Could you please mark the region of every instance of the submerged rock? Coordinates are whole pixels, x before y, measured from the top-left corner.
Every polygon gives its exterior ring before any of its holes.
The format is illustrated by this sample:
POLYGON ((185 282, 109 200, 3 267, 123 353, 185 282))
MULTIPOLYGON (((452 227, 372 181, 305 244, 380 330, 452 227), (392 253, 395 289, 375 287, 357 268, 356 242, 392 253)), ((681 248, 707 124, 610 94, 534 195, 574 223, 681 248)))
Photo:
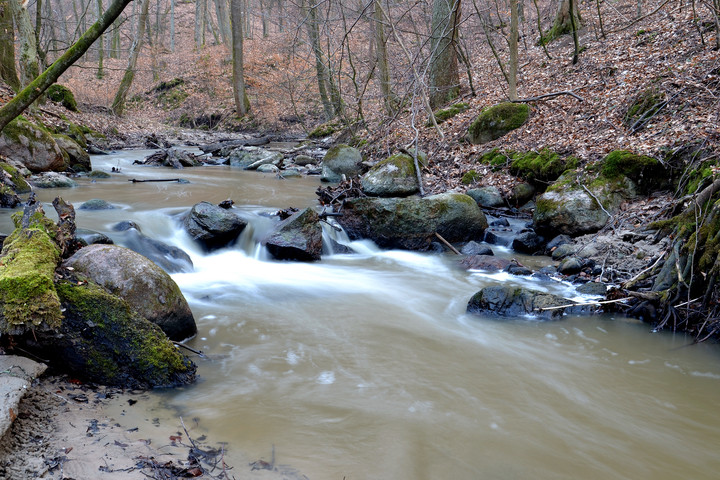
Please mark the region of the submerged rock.
POLYGON ((191 211, 185 216, 182 223, 188 234, 208 251, 215 250, 227 246, 236 240, 247 225, 247 222, 230 210, 219 207, 208 202, 200 202, 192 207, 191 211))
POLYGON ((400 248, 414 250, 427 250, 432 242, 437 240, 435 233, 441 234, 448 242, 463 242, 482 237, 487 225, 487 220, 475 201, 466 195, 457 193, 444 193, 422 198, 413 197, 405 198, 389 198, 367 197, 347 200, 344 208, 343 216, 337 218, 351 239, 370 239, 383 248, 400 248))
POLYGON ((322 251, 322 229, 319 223, 319 218, 316 212, 310 208, 306 208, 279 223, 273 231, 262 242, 276 259, 285 260, 313 261, 320 259, 322 251))
POLYGON ((87 229, 77 228, 76 231, 76 236, 79 241, 86 246, 93 244, 114 244, 113 240, 103 233, 87 229))
POLYGON ((171 340, 182 340, 197 334, 197 328, 191 311, 178 286, 167 273, 147 258, 129 249, 113 245, 102 245, 96 244, 81 249, 63 263, 65 267, 71 267, 108 291, 126 301, 142 316, 160 327, 171 340))
POLYGON ((115 209, 116 207, 110 203, 105 200, 101 199, 91 199, 81 204, 78 208, 82 210, 102 210, 115 209))
POLYGON ((467 311, 469 313, 507 317, 519 317, 527 315, 533 315, 545 319, 558 319, 565 313, 591 313, 593 308, 586 306, 576 306, 561 308, 553 308, 577 303, 553 294, 518 287, 497 285, 484 288, 477 292, 468 302, 467 311))
POLYGON ((118 242, 128 248, 142 255, 155 263, 168 273, 188 272, 193 270, 193 264, 191 259, 187 253, 179 248, 149 237, 142 233, 137 225, 132 222, 122 222, 116 226, 114 230, 124 232, 122 240, 118 242))

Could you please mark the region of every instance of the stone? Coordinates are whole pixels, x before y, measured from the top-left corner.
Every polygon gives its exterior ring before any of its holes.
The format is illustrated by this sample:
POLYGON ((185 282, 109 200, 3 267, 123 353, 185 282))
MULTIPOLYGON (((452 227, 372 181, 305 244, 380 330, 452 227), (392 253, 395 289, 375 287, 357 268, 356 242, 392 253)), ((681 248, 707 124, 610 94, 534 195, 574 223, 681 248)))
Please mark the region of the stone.
POLYGON ((299 154, 301 155, 297 155, 294 159, 294 163, 299 166, 316 165, 319 163, 317 159, 311 156, 307 155, 299 154))
POLYGON ((248 170, 257 169, 260 165, 267 164, 279 165, 283 159, 282 153, 271 151, 260 147, 248 146, 234 149, 228 157, 228 161, 231 166, 236 166, 248 170))
POLYGON ((533 254, 543 249, 544 245, 544 238, 531 231, 527 231, 519 234, 512 240, 512 249, 518 252, 528 254, 533 254))
POLYGON ((498 285, 483 288, 472 297, 468 303, 467 308, 467 313, 505 317, 520 317, 528 315, 533 315, 542 319, 554 320, 562 318, 563 313, 591 313, 595 309, 585 306, 545 309, 567 305, 571 305, 577 303, 559 296, 539 291, 517 287, 498 285))
POLYGON ((113 240, 106 235, 102 233, 87 229, 77 228, 75 233, 78 240, 86 246, 93 244, 114 244, 113 240))
POLYGON ((262 242, 274 258, 281 260, 314 261, 321 259, 322 247, 322 229, 319 223, 319 218, 316 212, 310 208, 306 208, 281 221, 262 242))
POLYGON ((79 206, 79 209, 84 210, 102 210, 115 209, 116 207, 110 203, 105 200, 101 199, 92 199, 85 202, 79 206))
POLYGON ((10 428, 17 417, 20 402, 28 391, 34 380, 44 373, 47 367, 43 364, 39 363, 27 358, 13 355, 0 355, 0 372, 5 373, 0 376, 0 438, 4 438, 5 434, 10 428))
POLYGON ((561 235, 556 236, 549 241, 546 246, 547 250, 551 250, 564 244, 569 244, 573 243, 572 238, 567 235, 561 235))
POLYGON ((513 264, 509 259, 495 257, 495 256, 479 254, 465 257, 460 262, 460 266, 468 270, 502 271, 504 270, 513 264))
POLYGON ((179 248, 151 238, 144 234, 137 228, 130 227, 120 230, 124 232, 118 242, 123 246, 132 250, 142 255, 155 263, 168 273, 174 273, 189 272, 193 270, 193 262, 187 253, 179 248))
POLYGON ((342 180, 343 176, 349 178, 360 174, 362 170, 361 161, 362 163, 362 156, 359 150, 344 144, 340 144, 331 148, 327 151, 323 160, 321 177, 321 181, 330 182, 338 182, 342 180))
POLYGON ((419 192, 419 185, 415 168, 413 158, 403 153, 399 153, 383 160, 374 165, 368 172, 361 177, 361 185, 364 193, 371 196, 390 197, 400 197, 410 195, 419 192))
POLYGON ((513 187, 509 196, 508 197, 508 203, 512 206, 518 207, 522 206, 531 200, 535 194, 536 191, 534 187, 528 183, 523 182, 517 184, 513 187))
POLYGON ((276 174, 280 172, 280 170, 277 166, 270 163, 271 164, 263 164, 258 166, 256 170, 261 173, 265 173, 276 174))
POLYGON ((491 256, 495 254, 488 245, 484 245, 474 241, 471 241, 462 247, 461 252, 464 255, 472 256, 477 255, 487 255, 491 256))
POLYGON ((493 245, 506 246, 511 246, 514 237, 514 233, 509 229, 498 229, 495 227, 490 227, 485 233, 484 241, 488 243, 493 245))
POLYGON ((572 244, 563 244, 559 246, 553 250, 551 255, 552 259, 557 261, 569 256, 575 254, 576 247, 572 244))
POLYGON ((442 236, 449 242, 454 243, 465 242, 482 237, 487 225, 487 220, 475 201, 467 195, 456 193, 444 193, 427 197, 387 198, 373 197, 355 198, 346 201, 342 216, 337 219, 352 240, 361 239, 370 239, 383 248, 398 248, 414 250, 427 250, 432 242, 437 240, 436 233, 442 236))
POLYGON ((470 143, 477 144, 483 144, 501 137, 509 132, 522 126, 527 120, 529 116, 530 110, 529 105, 522 103, 518 103, 504 102, 484 109, 469 127, 467 138, 470 143))
POLYGON ((167 273, 149 259, 129 249, 113 245, 94 244, 80 249, 62 264, 66 267, 71 267, 78 273, 85 275, 90 280, 126 302, 143 317, 161 328, 170 339, 180 341, 195 335, 197 330, 193 315, 178 286, 167 273))
POLYGON ((583 264, 581 260, 576 257, 568 257, 563 259, 558 266, 558 272, 564 275, 572 275, 580 272, 583 268, 583 264))
POLYGON ((587 282, 577 287, 577 291, 583 294, 599 296, 606 296, 607 292, 607 285, 603 283, 599 282, 587 282))
POLYGON ((472 197, 481 207, 488 208, 499 208, 505 206, 505 201, 497 187, 491 186, 486 186, 468 190, 466 194, 472 197))
POLYGON ((28 179, 30 184, 38 188, 72 188, 77 186, 77 183, 73 180, 64 175, 54 172, 46 172, 41 174, 32 176, 28 179))
POLYGON ((214 250, 225 247, 236 241, 240 234, 248 224, 231 210, 225 209, 207 202, 200 202, 192 207, 190 212, 183 218, 183 226, 191 237, 208 251, 214 250))
POLYGON ((65 159, 62 151, 50 133, 46 130, 21 118, 16 118, 5 127, 0 134, 0 154, 18 161, 34 173, 63 170, 65 166, 65 159))
POLYGON ((65 135, 53 135, 53 137, 58 146, 67 154, 67 162, 64 170, 71 170, 75 172, 88 172, 92 170, 91 160, 89 154, 73 139, 65 135))

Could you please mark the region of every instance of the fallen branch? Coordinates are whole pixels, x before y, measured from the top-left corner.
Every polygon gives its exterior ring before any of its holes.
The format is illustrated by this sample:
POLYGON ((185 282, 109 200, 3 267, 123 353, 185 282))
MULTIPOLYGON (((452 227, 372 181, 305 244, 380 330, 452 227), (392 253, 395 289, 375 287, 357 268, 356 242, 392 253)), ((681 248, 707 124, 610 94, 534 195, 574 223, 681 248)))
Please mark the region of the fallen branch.
POLYGON ((461 253, 444 238, 438 233, 436 231, 434 235, 452 251, 457 255, 461 255, 461 253))
POLYGON ((513 103, 526 103, 543 100, 556 97, 562 95, 568 95, 573 97, 577 99, 578 101, 583 102, 584 100, 583 98, 571 91, 559 91, 561 92, 556 92, 542 95, 534 97, 525 98, 525 99, 512 100, 513 103))
POLYGON ((176 178, 174 179, 146 179, 142 180, 134 179, 129 179, 128 181, 135 183, 156 182, 180 182, 181 180, 180 178, 176 178))
POLYGON ((203 358, 206 358, 206 355, 202 351, 194 349, 188 346, 181 343, 173 342, 176 347, 184 348, 185 349, 193 353, 194 353, 203 358))
POLYGON ((595 301, 579 303, 575 303, 557 306, 540 308, 539 307, 538 311, 543 311, 554 310, 572 307, 579 306, 601 305, 605 304, 618 303, 623 301, 627 299, 626 297, 618 299, 611 300, 599 301, 595 301))
POLYGON ((649 267, 643 270, 633 277, 627 281, 622 284, 622 288, 626 289, 632 286, 639 280, 641 276, 648 272, 653 270, 664 257, 668 253, 667 249, 661 253, 655 262, 649 267))

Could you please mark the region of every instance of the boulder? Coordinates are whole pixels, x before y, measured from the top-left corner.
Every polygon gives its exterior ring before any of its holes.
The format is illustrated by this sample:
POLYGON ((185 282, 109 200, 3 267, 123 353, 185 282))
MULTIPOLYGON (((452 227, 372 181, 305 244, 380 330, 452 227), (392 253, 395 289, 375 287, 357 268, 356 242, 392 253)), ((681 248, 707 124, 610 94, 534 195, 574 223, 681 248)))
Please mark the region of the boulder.
POLYGON ((52 135, 60 149, 67 155, 67 162, 64 170, 69 169, 76 172, 87 172, 92 170, 91 161, 89 155, 78 143, 68 136, 59 134, 57 135, 52 135))
POLYGON ((115 209, 116 207, 110 203, 105 200, 101 199, 91 199, 81 204, 78 208, 82 210, 104 210, 115 209))
POLYGON ((569 244, 573 243, 572 238, 567 235, 561 235, 556 236, 549 241, 546 246, 546 250, 551 250, 565 244, 569 244))
POLYGON ((532 199, 536 191, 534 186, 524 182, 522 182, 515 185, 512 189, 508 197, 508 203, 512 206, 518 207, 524 205, 532 199))
POLYGON ((46 130, 21 118, 16 118, 5 127, 0 134, 0 154, 19 161, 33 173, 64 170, 65 160, 62 151, 50 133, 46 130))
POLYGON ((493 186, 486 186, 468 190, 466 194, 472 197, 481 207, 488 208, 497 208, 505 206, 505 202, 498 188, 493 186))
POLYGON ((576 172, 563 174, 557 182, 550 186, 546 192, 538 197, 536 208, 533 215, 533 220, 536 231, 541 234, 547 233, 552 235, 563 234, 573 237, 588 233, 594 233, 604 227, 609 218, 608 213, 612 213, 617 210, 622 202, 635 197, 635 186, 626 176, 614 181, 601 178, 587 186, 590 193, 575 182, 576 172))
POLYGON ((419 186, 413 158, 403 152, 392 156, 377 163, 365 174, 361 178, 361 183, 363 191, 366 195, 372 196, 389 197, 400 197, 413 194, 419 192, 419 186))
POLYGON ((257 169, 260 165, 267 164, 279 165, 283 159, 282 153, 272 151, 259 147, 248 146, 234 149, 228 157, 229 165, 236 166, 248 170, 257 169))
POLYGON ((487 225, 487 220, 475 201, 466 195, 458 193, 445 193, 421 198, 414 197, 404 198, 390 198, 368 197, 346 200, 343 216, 337 218, 351 239, 370 239, 383 248, 399 248, 415 250, 427 250, 436 238, 435 233, 441 234, 448 242, 463 242, 482 237, 487 225))
POLYGON ((192 207, 191 211, 183 218, 183 226, 191 237, 209 251, 225 247, 234 242, 247 225, 247 222, 230 210, 219 207, 208 202, 200 202, 192 207))
POLYGON ((492 228, 487 229, 485 233, 484 241, 488 243, 493 245, 506 246, 511 246, 512 242, 514 238, 514 232, 509 228, 490 227, 492 228))
POLYGON ((32 189, 18 169, 10 164, 0 161, 0 183, 9 187, 16 193, 19 194, 29 193, 32 189))
POLYGON ((558 272, 564 275, 572 275, 578 273, 582 270, 583 266, 583 262, 577 257, 572 256, 566 258, 562 260, 558 266, 558 272))
POLYGON ((152 261, 164 270, 169 273, 189 272, 193 270, 193 264, 191 259, 187 253, 179 248, 151 238, 143 234, 140 229, 133 225, 129 225, 129 222, 122 222, 120 231, 116 226, 115 230, 123 232, 122 237, 118 243, 142 255, 152 261))
POLYGON ((472 256, 475 255, 487 255, 491 256, 495 254, 488 245, 484 245, 474 241, 471 241, 462 247, 461 252, 464 255, 472 256))
POLYGON ((557 261, 574 254, 576 250, 575 244, 565 243, 557 247, 553 250, 551 255, 552 259, 557 261))
POLYGON ((558 319, 565 313, 591 313, 593 309, 586 306, 580 306, 560 308, 549 310, 542 310, 546 308, 575 304, 575 302, 553 294, 518 287, 497 285, 483 288, 474 295, 467 304, 467 313, 505 317, 520 317, 528 315, 532 315, 545 319, 558 319))
POLYGON ((518 103, 504 102, 484 109, 469 127, 467 138, 470 143, 477 144, 483 144, 494 140, 523 125, 529 117, 530 109, 528 105, 523 103, 518 103))
POLYGON ((512 249, 518 252, 528 254, 533 254, 544 248, 544 238, 538 235, 533 231, 525 231, 517 235, 512 242, 512 249))
POLYGON ((360 174, 362 170, 361 161, 362 163, 362 156, 359 150, 344 144, 340 144, 331 148, 327 151, 323 160, 321 177, 321 181, 330 182, 338 182, 342 180, 343 175, 348 178, 360 174))
POLYGON ((76 237, 80 242, 86 246, 93 244, 114 244, 113 240, 106 235, 102 233, 87 229, 77 228, 75 234, 76 232, 76 237))
POLYGON ((294 163, 297 165, 301 166, 316 165, 319 161, 313 157, 308 155, 300 154, 301 155, 297 155, 294 159, 294 163))
MULTIPOLYGON (((91 282, 87 283, 73 279, 59 282, 57 288, 64 311, 64 319, 59 329, 37 334, 37 342, 44 357, 52 360, 74 376, 86 381, 128 388, 170 387, 190 383, 195 379, 196 365, 182 355, 158 326, 148 321, 128 303, 91 282)), ((107 248, 122 248, 105 246, 107 248)))
POLYGON ((40 174, 31 176, 29 179, 30 184, 38 188, 72 188, 77 186, 76 182, 65 175, 54 172, 47 172, 40 174))
POLYGON ((575 289, 580 293, 590 295, 601 296, 605 297, 607 293, 607 285, 603 283, 599 282, 588 282, 579 286, 575 289))
POLYGON ((281 260, 289 260, 310 261, 319 260, 322 252, 322 229, 319 223, 319 218, 316 212, 310 208, 306 208, 281 221, 262 242, 274 258, 281 260))
POLYGON ((96 244, 82 248, 64 262, 64 267, 72 267, 76 272, 84 275, 90 280, 125 301, 143 317, 160 327, 170 339, 179 341, 195 335, 197 330, 192 313, 178 286, 167 273, 147 258, 129 249, 113 245, 104 245, 96 244))
POLYGON ((502 271, 506 269, 513 264, 511 260, 483 254, 478 254, 465 257, 460 261, 460 265, 464 268, 468 270, 502 271))

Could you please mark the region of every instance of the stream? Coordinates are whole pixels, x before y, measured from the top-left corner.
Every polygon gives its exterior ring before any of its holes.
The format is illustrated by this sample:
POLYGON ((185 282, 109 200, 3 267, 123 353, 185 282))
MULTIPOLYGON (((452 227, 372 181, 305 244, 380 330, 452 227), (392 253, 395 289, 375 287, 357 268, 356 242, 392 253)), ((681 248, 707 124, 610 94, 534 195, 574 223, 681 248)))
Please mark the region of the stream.
MULTIPOLYGON (((134 406, 119 402, 109 407, 123 425, 140 425, 141 433, 158 445, 168 443, 166 425, 180 426, 180 415, 193 436, 207 435, 212 443, 226 442, 225 458, 236 478, 308 478, 313 480, 418 479, 716 479, 720 470, 720 407, 720 349, 711 343, 692 346, 690 337, 650 332, 650 326, 628 318, 602 315, 543 322, 520 318, 503 321, 465 314, 467 300, 483 286, 510 282, 572 297, 577 295, 569 285, 506 275, 464 271, 457 267, 457 255, 380 250, 366 242, 354 242, 357 254, 327 255, 316 264, 273 261, 256 242, 272 224, 263 214, 291 206, 299 208, 315 205, 319 177, 286 179, 226 166, 211 166, 174 170, 131 165, 153 151, 126 151, 92 158, 94 170, 120 169, 108 180, 79 179, 76 189, 35 190, 53 219, 52 199, 59 195, 75 205, 78 227, 101 231, 120 243, 122 237, 110 227, 121 220, 134 220, 146 235, 184 249, 193 258, 194 272, 172 274, 192 308, 200 333, 186 344, 207 354, 207 358, 191 357, 198 365, 198 383, 184 388, 146 392, 134 406), (176 216, 203 199, 216 204, 228 198, 251 224, 235 247, 205 255, 178 226, 176 216), (88 212, 77 207, 92 198, 103 198, 119 208, 88 212), (276 471, 251 470, 249 463, 261 459, 270 462, 274 455, 276 471), (131 183, 129 179, 178 178, 191 183, 131 183)), ((515 257, 534 269, 550 262, 548 258, 525 257, 493 245, 496 255, 515 257)), ((10 209, 0 210, 0 232, 11 232, 10 209)))

